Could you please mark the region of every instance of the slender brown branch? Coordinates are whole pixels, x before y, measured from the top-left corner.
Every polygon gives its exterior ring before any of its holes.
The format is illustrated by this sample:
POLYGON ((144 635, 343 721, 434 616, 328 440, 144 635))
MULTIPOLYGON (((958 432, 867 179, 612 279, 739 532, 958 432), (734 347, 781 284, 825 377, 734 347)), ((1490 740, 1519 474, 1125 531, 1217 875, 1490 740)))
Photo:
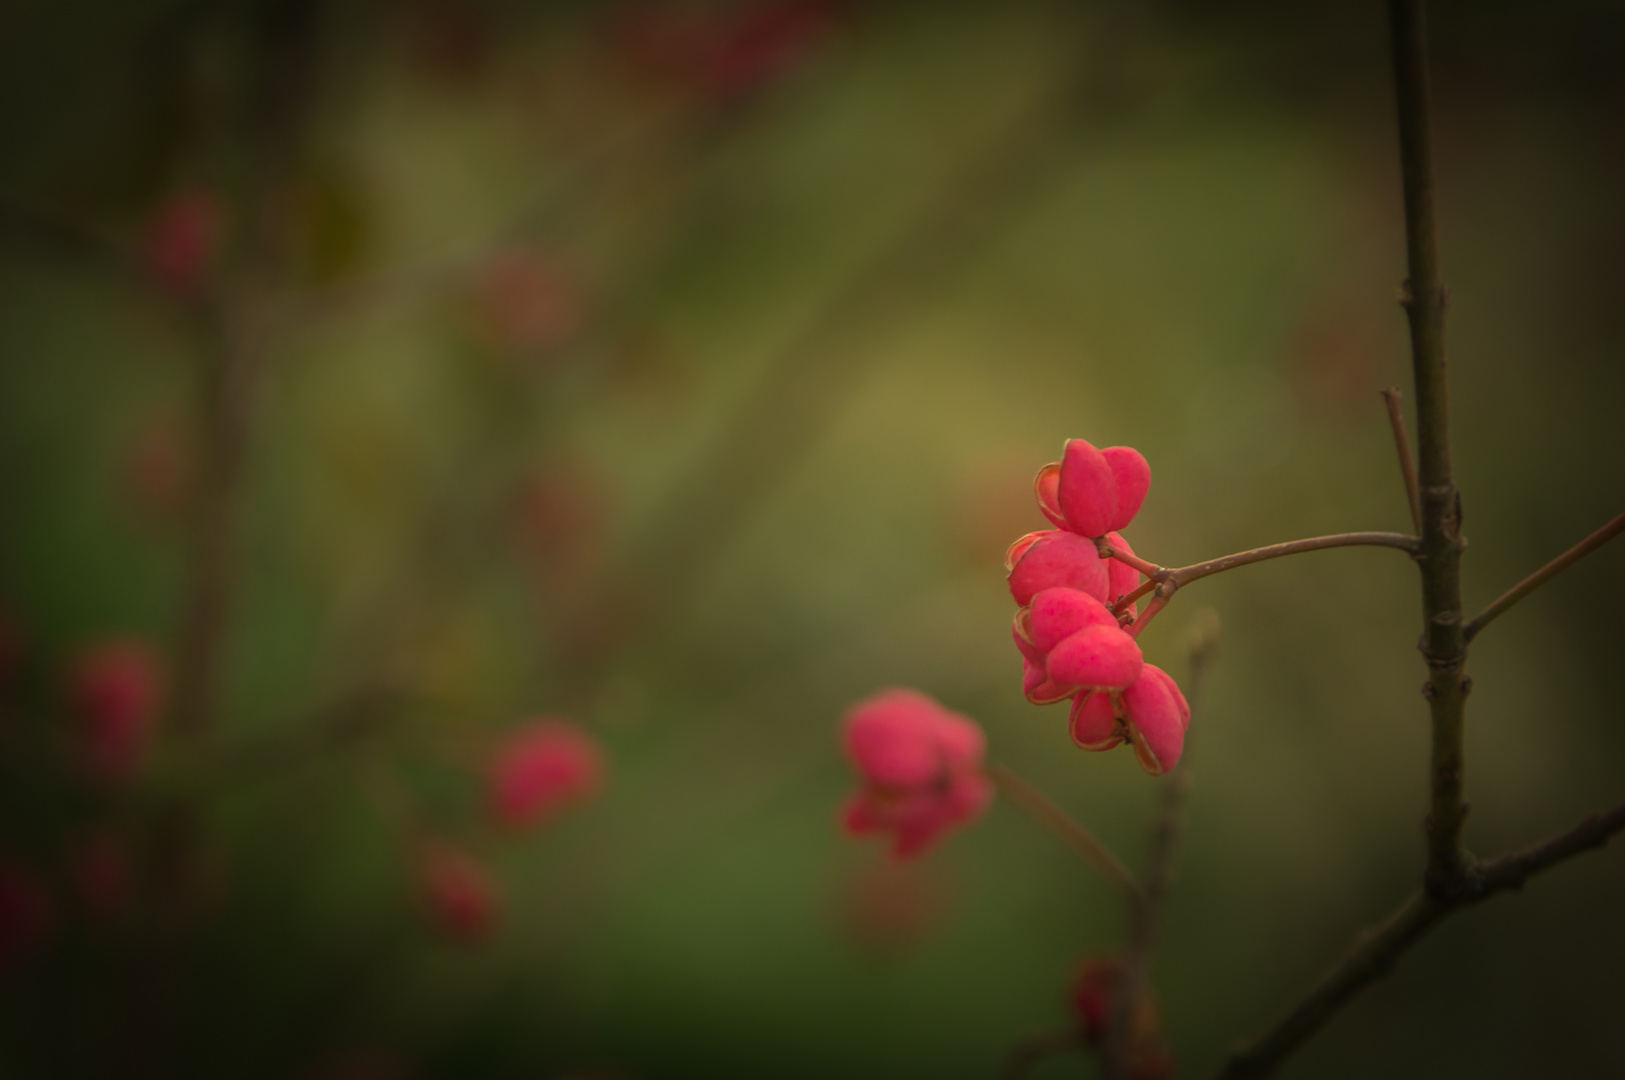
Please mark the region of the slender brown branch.
POLYGON ((1422 528, 1419 485, 1414 457, 1402 409, 1402 396, 1398 387, 1389 387, 1380 392, 1386 406, 1395 441, 1413 526, 1419 534, 1422 528))
POLYGON ((1133 875, 1116 855, 1083 826, 1039 791, 1002 765, 992 764, 987 771, 1006 796, 1037 822, 1050 830, 1063 843, 1097 870, 1121 892, 1132 910, 1137 910, 1144 901, 1143 892, 1133 875))
POLYGON ((1417 550, 1416 538, 1402 534, 1386 532, 1350 532, 1286 542, 1253 549, 1179 568, 1171 571, 1169 577, 1180 586, 1211 575, 1259 562, 1305 552, 1345 546, 1386 546, 1413 553, 1417 550))
POLYGON ((1471 642, 1484 627, 1520 600, 1584 557, 1625 531, 1625 513, 1621 513, 1573 547, 1524 579, 1490 604, 1465 624, 1463 631, 1466 641, 1471 642))
POLYGON ((1625 802, 1588 817, 1567 830, 1521 851, 1510 853, 1483 864, 1471 890, 1442 896, 1421 890, 1411 895, 1380 925, 1359 935, 1348 954, 1264 1036, 1234 1053, 1220 1074, 1221 1080, 1250 1080, 1271 1075, 1294 1050, 1323 1027, 1338 1011, 1368 985, 1386 974, 1414 944, 1446 917, 1499 894, 1520 888, 1533 876, 1583 851, 1602 846, 1625 827, 1625 802))
POLYGON ((1250 564, 1310 551, 1349 546, 1382 546, 1395 548, 1414 554, 1418 549, 1418 538, 1398 533, 1369 531, 1335 534, 1292 541, 1251 549, 1179 568, 1162 567, 1123 553, 1110 544, 1101 542, 1101 555, 1121 560, 1146 575, 1148 579, 1115 603, 1112 610, 1119 614, 1130 605, 1153 591, 1171 597, 1174 591, 1192 581, 1250 564))
POLYGON ((1421 647, 1430 671, 1425 692, 1431 707, 1432 737, 1427 888, 1438 895, 1463 889, 1470 872, 1470 860, 1461 841, 1467 810, 1464 792, 1465 667, 1466 649, 1460 592, 1460 561, 1465 542, 1460 534, 1461 506, 1451 464, 1444 320, 1447 297, 1440 275, 1429 125, 1430 97, 1422 0, 1389 0, 1406 226, 1408 277, 1401 297, 1409 322, 1415 386, 1422 534, 1418 559, 1422 580, 1424 631, 1421 647))

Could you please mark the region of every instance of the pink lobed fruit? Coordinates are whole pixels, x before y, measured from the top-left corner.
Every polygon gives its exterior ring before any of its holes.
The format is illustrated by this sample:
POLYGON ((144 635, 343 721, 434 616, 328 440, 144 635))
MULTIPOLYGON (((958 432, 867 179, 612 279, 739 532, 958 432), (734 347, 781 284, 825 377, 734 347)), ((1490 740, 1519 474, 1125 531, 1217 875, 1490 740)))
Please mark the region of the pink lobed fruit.
POLYGON ((863 785, 848 801, 842 814, 845 831, 856 836, 882 832, 893 833, 893 854, 908 859, 934 843, 944 832, 981 814, 991 797, 991 783, 981 771, 984 741, 980 728, 970 719, 946 709, 926 695, 909 689, 888 689, 858 703, 848 711, 843 727, 843 745, 863 785))
POLYGON ((69 689, 71 704, 78 726, 78 740, 81 759, 89 775, 106 784, 126 781, 139 767, 150 742, 164 692, 164 680, 159 662, 150 646, 137 638, 102 642, 82 649, 73 663, 69 689))
POLYGON ((493 817, 503 825, 520 826, 534 823, 563 807, 592 796, 601 782, 603 768, 601 751, 596 740, 566 721, 543 717, 504 741, 491 760, 487 781, 488 807, 493 817))

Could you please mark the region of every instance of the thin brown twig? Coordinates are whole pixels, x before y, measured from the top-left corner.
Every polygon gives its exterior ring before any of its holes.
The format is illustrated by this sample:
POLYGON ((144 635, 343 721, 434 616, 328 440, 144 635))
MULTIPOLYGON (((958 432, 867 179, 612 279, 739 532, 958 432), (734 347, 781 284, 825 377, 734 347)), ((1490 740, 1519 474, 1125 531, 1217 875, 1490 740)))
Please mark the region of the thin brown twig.
POLYGON ((1120 614, 1131 604, 1153 591, 1165 592, 1167 598, 1185 584, 1215 574, 1259 562, 1310 551, 1349 546, 1387 546, 1414 554, 1418 547, 1417 538, 1399 533, 1368 531, 1335 534, 1280 543, 1252 549, 1178 568, 1163 567, 1131 555, 1104 541, 1098 543, 1102 555, 1124 562, 1146 575, 1147 580, 1115 603, 1113 611, 1120 614))
POLYGON ((1144 901, 1143 891, 1130 870, 1108 847, 1073 818, 1034 787, 1003 765, 991 764, 988 773, 1005 795, 1033 819, 1048 829, 1064 844, 1102 874, 1124 897, 1132 910, 1138 908, 1144 901))
POLYGON ((1392 429, 1409 506, 1413 526, 1419 534, 1422 528, 1420 492, 1414 456, 1403 414, 1401 391, 1396 387, 1389 387, 1379 392, 1384 400, 1392 429))
MULTIPOLYGON (((1101 1048, 1104 1075, 1110 1079, 1128 1075, 1132 1048, 1132 1021, 1147 982, 1150 960, 1160 926, 1162 906, 1173 880, 1186 820, 1185 809, 1191 785, 1191 746, 1189 733, 1180 763, 1163 781, 1156 815, 1153 821, 1151 853, 1143 884, 1143 900, 1133 911, 1128 943, 1124 949, 1105 1040, 1101 1048)), ((1187 702, 1195 703, 1207 665, 1212 659, 1218 640, 1216 620, 1210 615, 1191 643, 1189 659, 1190 670, 1186 682, 1187 702)))
POLYGON ((1467 622, 1463 629, 1464 638, 1470 643, 1483 628, 1520 600, 1575 563, 1625 531, 1625 513, 1621 513, 1567 551, 1555 558, 1511 588, 1467 622))
POLYGON ((1388 973, 1405 953, 1444 918, 1504 892, 1520 889, 1531 877, 1581 852, 1601 846, 1625 827, 1625 802, 1589 816, 1568 829, 1530 847, 1500 857, 1480 865, 1473 890, 1442 897, 1421 889, 1405 899, 1382 924, 1359 935, 1347 955, 1265 1035, 1233 1054, 1219 1075, 1220 1080, 1252 1080, 1272 1074, 1282 1062, 1369 984, 1388 973))

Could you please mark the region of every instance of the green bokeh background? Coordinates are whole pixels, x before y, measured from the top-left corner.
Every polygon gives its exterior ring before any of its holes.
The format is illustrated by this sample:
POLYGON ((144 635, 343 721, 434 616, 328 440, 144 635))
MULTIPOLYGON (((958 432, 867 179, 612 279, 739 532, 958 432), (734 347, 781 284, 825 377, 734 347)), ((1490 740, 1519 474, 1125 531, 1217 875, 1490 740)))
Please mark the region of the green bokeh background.
MULTIPOLYGON (((1175 565, 1293 537, 1408 523, 1379 388, 1407 382, 1397 165, 1381 5, 848 4, 794 63, 744 94, 705 94, 635 69, 612 30, 650 8, 322 4, 313 99, 294 179, 306 200, 286 295, 331 300, 276 324, 258 390, 219 741, 234 746, 319 724, 380 683, 408 701, 384 734, 226 785, 208 800, 204 837, 221 896, 195 926, 161 1059, 163 1075, 299 1077, 358 1052, 418 1077, 989 1077, 1017 1036, 1061 1022, 1071 969, 1122 938, 1108 887, 1008 803, 879 887, 920 903, 912 925, 866 939, 851 911, 884 859, 834 828, 849 776, 834 741, 841 711, 881 686, 915 685, 984 725, 991 752, 1137 863, 1158 787, 1126 755, 1074 751, 1063 715, 1022 701, 1000 556, 1007 541, 1042 524, 1027 485, 1068 436, 1141 449, 1155 484, 1128 536, 1144 556, 1175 565), (532 834, 491 836, 457 745, 542 712, 572 716, 605 742, 611 766, 602 797, 532 834), (406 853, 368 778, 382 774, 501 876, 503 917, 492 939, 472 949, 439 939, 414 907, 406 853), (529 244, 566 269, 582 295, 582 328, 542 356, 495 349, 471 324, 481 252, 529 244), (579 561, 548 569, 513 536, 513 495, 528 475, 584 476, 595 505, 579 561), (601 618, 636 631, 594 649, 601 618)), ((36 223, 39 214, 125 245, 175 178, 242 188, 240 89, 254 54, 259 4, 18 4, 1 38, 0 598, 24 631, 27 660, 7 723, 38 736, 64 727, 60 673, 80 643, 118 633, 171 640, 188 563, 183 527, 132 506, 128 456, 144 424, 194 408, 198 340, 172 305, 36 223)), ((1143 637, 1147 658, 1183 676, 1185 633, 1209 607, 1223 623, 1221 652, 1196 704, 1190 831, 1153 972, 1182 1076, 1208 1073, 1411 888, 1419 872, 1427 738, 1416 573, 1396 551, 1353 548, 1257 566, 1192 585, 1143 637)), ((1468 608, 1479 606, 1625 505, 1619 426, 1625 273, 1625 18, 1610 4, 1440 4, 1434 11, 1438 164, 1468 608)), ((1602 1076, 1622 1072, 1625 861, 1605 850, 1445 925, 1290 1063, 1290 1076, 1602 1076)), ((1519 606, 1474 646, 1469 730, 1470 844, 1486 854, 1528 842, 1625 793, 1618 700, 1625 551, 1606 549, 1519 606)), ((118 1057, 120 944, 75 923, 67 900, 56 940, 0 986, 0 1073, 21 1076, 95 1075, 118 1057)), ((51 872, 85 801, 25 737, 7 742, 5 845, 51 872)), ((1035 1075, 1081 1075, 1094 1065, 1069 1056, 1035 1075)))

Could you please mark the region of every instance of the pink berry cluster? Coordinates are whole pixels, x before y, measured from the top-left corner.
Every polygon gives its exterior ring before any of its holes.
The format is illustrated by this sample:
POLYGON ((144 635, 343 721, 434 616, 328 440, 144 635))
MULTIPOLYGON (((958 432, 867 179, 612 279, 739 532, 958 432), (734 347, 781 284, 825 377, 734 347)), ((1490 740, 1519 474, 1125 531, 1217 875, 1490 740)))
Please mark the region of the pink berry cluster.
POLYGON ((1081 438, 1066 441, 1062 460, 1042 467, 1034 483, 1039 510, 1058 528, 1028 534, 1013 543, 1006 556, 1009 587, 1018 606, 1011 633, 1023 659, 1023 690, 1029 701, 1045 705, 1071 698, 1070 733, 1075 743, 1086 750, 1107 750, 1127 741, 1132 746, 1143 769, 1155 776, 1173 768, 1180 758, 1190 715, 1188 705, 1172 677, 1145 661, 1135 638, 1135 605, 1121 602, 1140 584, 1140 572, 1127 562, 1101 554, 1101 542, 1132 557, 1132 550, 1118 532, 1132 522, 1150 487, 1150 468, 1141 453, 1127 446, 1098 449, 1081 438))
MULTIPOLYGON (((542 716, 506 735, 492 750, 484 763, 485 807, 490 821, 510 833, 549 822, 556 814, 595 795, 603 783, 604 755, 597 741, 577 726, 562 718, 542 716)), ((501 904, 499 881, 479 858, 440 836, 430 835, 419 842, 415 857, 415 871, 421 903, 433 924, 450 939, 474 944, 492 934, 499 919, 501 904)))
POLYGON ((906 859, 926 849, 947 830, 976 818, 991 800, 992 784, 980 769, 985 746, 982 731, 971 719, 946 709, 931 698, 913 689, 887 689, 854 705, 846 714, 843 745, 864 786, 846 804, 842 822, 850 834, 892 833, 894 856, 906 859))

